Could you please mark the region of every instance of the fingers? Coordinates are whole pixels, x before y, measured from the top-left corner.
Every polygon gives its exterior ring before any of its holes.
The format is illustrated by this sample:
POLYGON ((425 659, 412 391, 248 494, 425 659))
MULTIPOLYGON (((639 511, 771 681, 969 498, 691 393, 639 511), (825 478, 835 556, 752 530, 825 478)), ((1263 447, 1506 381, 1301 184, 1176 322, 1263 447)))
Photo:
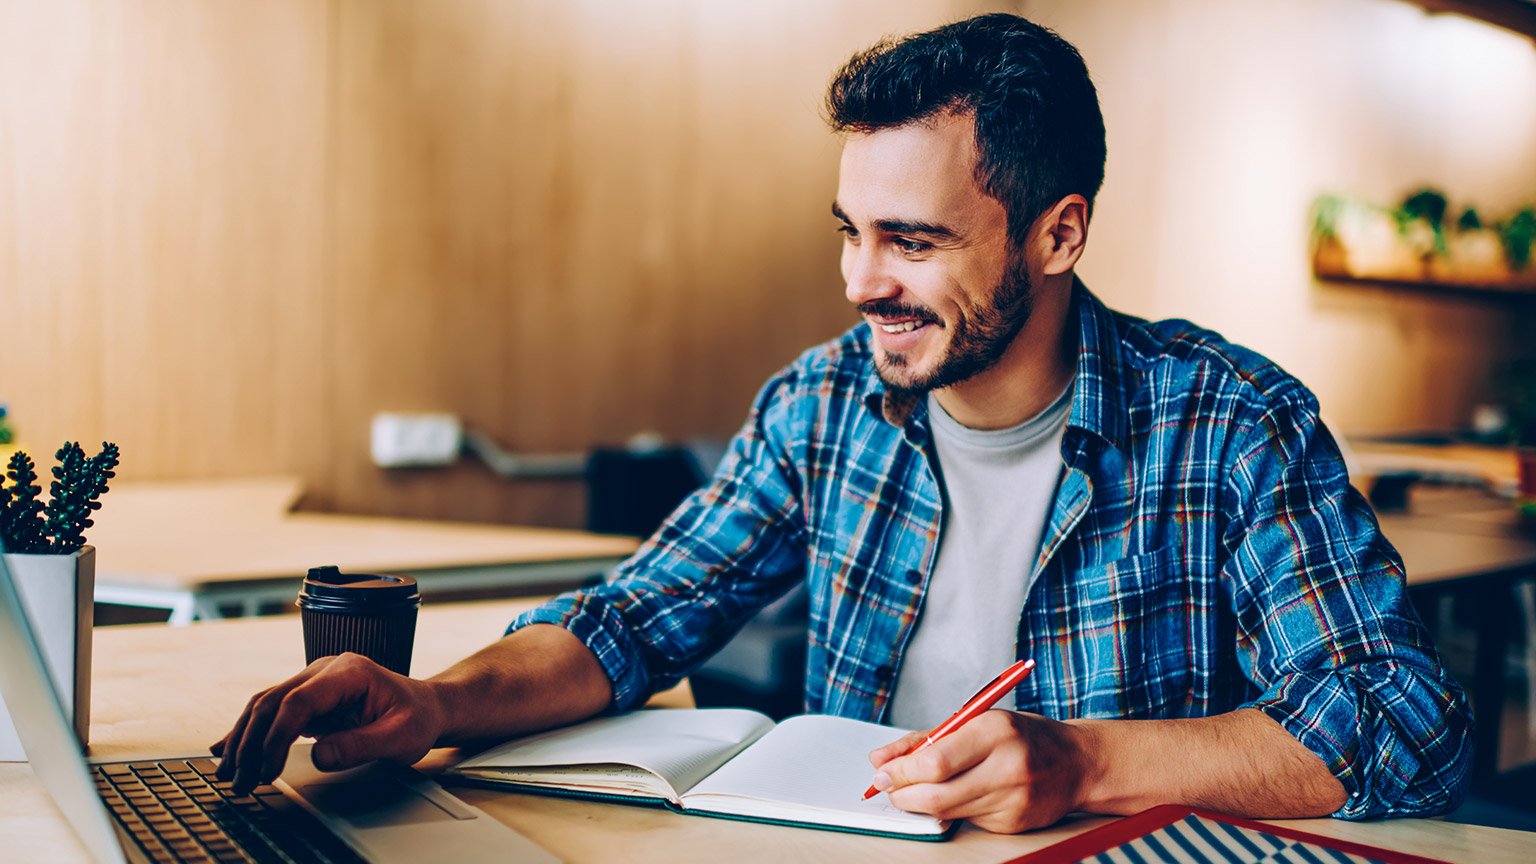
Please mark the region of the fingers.
MULTIPOLYGON (((296 686, 279 700, 266 734, 259 741, 256 781, 267 784, 281 774, 291 746, 313 721, 334 711, 344 704, 353 701, 359 695, 350 688, 339 686, 335 676, 316 676, 296 686)), ((243 788, 237 783, 236 790, 243 788)))
POLYGON ((908 812, 924 813, 942 819, 958 819, 971 817, 990 812, 988 801, 995 785, 986 778, 983 771, 972 769, 949 778, 944 782, 919 782, 890 790, 889 798, 892 805, 908 812))
MULTIPOLYGON (((210 747, 210 751, 221 758, 217 773, 218 778, 226 781, 235 780, 243 757, 253 757, 266 736, 268 724, 283 696, 290 690, 318 674, 330 662, 328 657, 312 664, 299 674, 276 686, 258 693, 249 700, 230 732, 210 747)), ((246 776, 253 778, 259 765, 259 757, 246 776)))
MULTIPOLYGON (((935 783, 942 782, 978 764, 991 753, 997 740, 995 726, 998 722, 987 715, 1000 712, 988 712, 928 747, 908 756, 897 756, 880 765, 878 770, 889 778, 888 788, 898 788, 917 783, 935 783)), ((1001 721, 1007 723, 1006 716, 1001 721)))
POLYGON ((289 692, 287 688, 273 688, 259 695, 248 715, 249 719, 241 739, 226 746, 223 766, 233 755, 235 763, 230 778, 237 794, 244 794, 261 783, 261 775, 265 744, 272 717, 276 714, 289 692))
POLYGON ((262 691, 250 699, 232 729, 222 740, 218 755, 222 757, 216 773, 220 780, 230 780, 233 776, 238 761, 237 753, 258 701, 269 691, 262 691))
POLYGON ((879 768, 891 760, 904 755, 924 740, 931 730, 922 730, 909 733, 898 740, 872 751, 869 755, 870 762, 874 767, 879 768))
POLYGON ((920 752, 891 760, 880 768, 875 785, 888 791, 891 804, 906 811, 926 813, 942 819, 967 819, 979 828, 998 833, 1011 833, 1052 824, 1075 806, 1083 769, 1063 724, 1034 715, 990 710, 952 734, 920 752))

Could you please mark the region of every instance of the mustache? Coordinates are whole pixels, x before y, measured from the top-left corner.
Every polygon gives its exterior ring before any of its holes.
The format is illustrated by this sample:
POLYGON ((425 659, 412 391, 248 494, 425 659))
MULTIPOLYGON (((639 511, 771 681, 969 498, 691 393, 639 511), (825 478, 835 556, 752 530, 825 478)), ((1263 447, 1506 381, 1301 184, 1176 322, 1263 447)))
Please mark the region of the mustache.
POLYGON ((864 315, 873 317, 914 319, 926 323, 939 323, 939 318, 930 310, 924 307, 903 303, 892 299, 884 298, 860 303, 857 307, 858 312, 864 315))

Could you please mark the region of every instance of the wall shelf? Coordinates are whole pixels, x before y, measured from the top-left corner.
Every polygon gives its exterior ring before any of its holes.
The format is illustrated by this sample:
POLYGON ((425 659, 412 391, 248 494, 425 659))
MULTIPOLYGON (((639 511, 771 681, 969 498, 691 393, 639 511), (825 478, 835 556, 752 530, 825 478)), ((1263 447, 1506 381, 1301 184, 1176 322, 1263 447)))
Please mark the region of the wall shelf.
POLYGON ((1460 279, 1438 258, 1435 263, 1415 259, 1408 255, 1397 255, 1385 260, 1379 258, 1352 262, 1343 245, 1331 236, 1315 243, 1312 258, 1312 271, 1315 278, 1324 281, 1378 286, 1424 292, 1531 300, 1536 297, 1536 265, 1500 278, 1474 278, 1474 272, 1468 272, 1460 279))
POLYGON ((1522 301, 1536 300, 1536 282, 1510 283, 1446 282, 1427 279, 1393 279, 1355 276, 1342 273, 1320 272, 1314 269, 1314 276, 1321 281, 1350 284, 1368 285, 1424 292, 1488 297, 1511 298, 1522 301))

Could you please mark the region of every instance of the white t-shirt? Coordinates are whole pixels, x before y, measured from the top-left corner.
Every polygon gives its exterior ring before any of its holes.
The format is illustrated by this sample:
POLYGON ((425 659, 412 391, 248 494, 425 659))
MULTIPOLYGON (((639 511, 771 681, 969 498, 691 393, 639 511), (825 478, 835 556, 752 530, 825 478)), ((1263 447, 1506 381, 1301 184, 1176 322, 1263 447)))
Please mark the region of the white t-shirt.
MULTIPOLYGON (((1025 600, 1036 575, 1034 568, 1063 467, 1059 447, 1071 407, 1072 384, 1042 413, 1010 429, 985 431, 966 428, 947 414, 931 393, 927 403, 945 504, 939 551, 926 589, 918 623, 904 650, 891 704, 889 724, 910 729, 928 729, 948 718, 963 702, 1017 659, 1017 636, 1025 600)), ((1015 706, 1011 692, 995 706, 1010 709, 1015 706)))

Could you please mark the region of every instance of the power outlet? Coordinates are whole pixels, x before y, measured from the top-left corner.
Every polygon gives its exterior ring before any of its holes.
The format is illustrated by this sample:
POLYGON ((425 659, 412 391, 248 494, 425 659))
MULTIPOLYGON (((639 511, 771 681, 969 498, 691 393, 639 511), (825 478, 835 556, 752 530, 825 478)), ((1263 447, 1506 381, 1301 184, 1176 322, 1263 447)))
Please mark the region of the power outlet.
POLYGON ((445 413, 381 413, 374 416, 371 427, 371 456, 375 464, 384 468, 442 466, 450 465, 456 460, 462 446, 463 430, 462 423, 456 415, 445 413))

